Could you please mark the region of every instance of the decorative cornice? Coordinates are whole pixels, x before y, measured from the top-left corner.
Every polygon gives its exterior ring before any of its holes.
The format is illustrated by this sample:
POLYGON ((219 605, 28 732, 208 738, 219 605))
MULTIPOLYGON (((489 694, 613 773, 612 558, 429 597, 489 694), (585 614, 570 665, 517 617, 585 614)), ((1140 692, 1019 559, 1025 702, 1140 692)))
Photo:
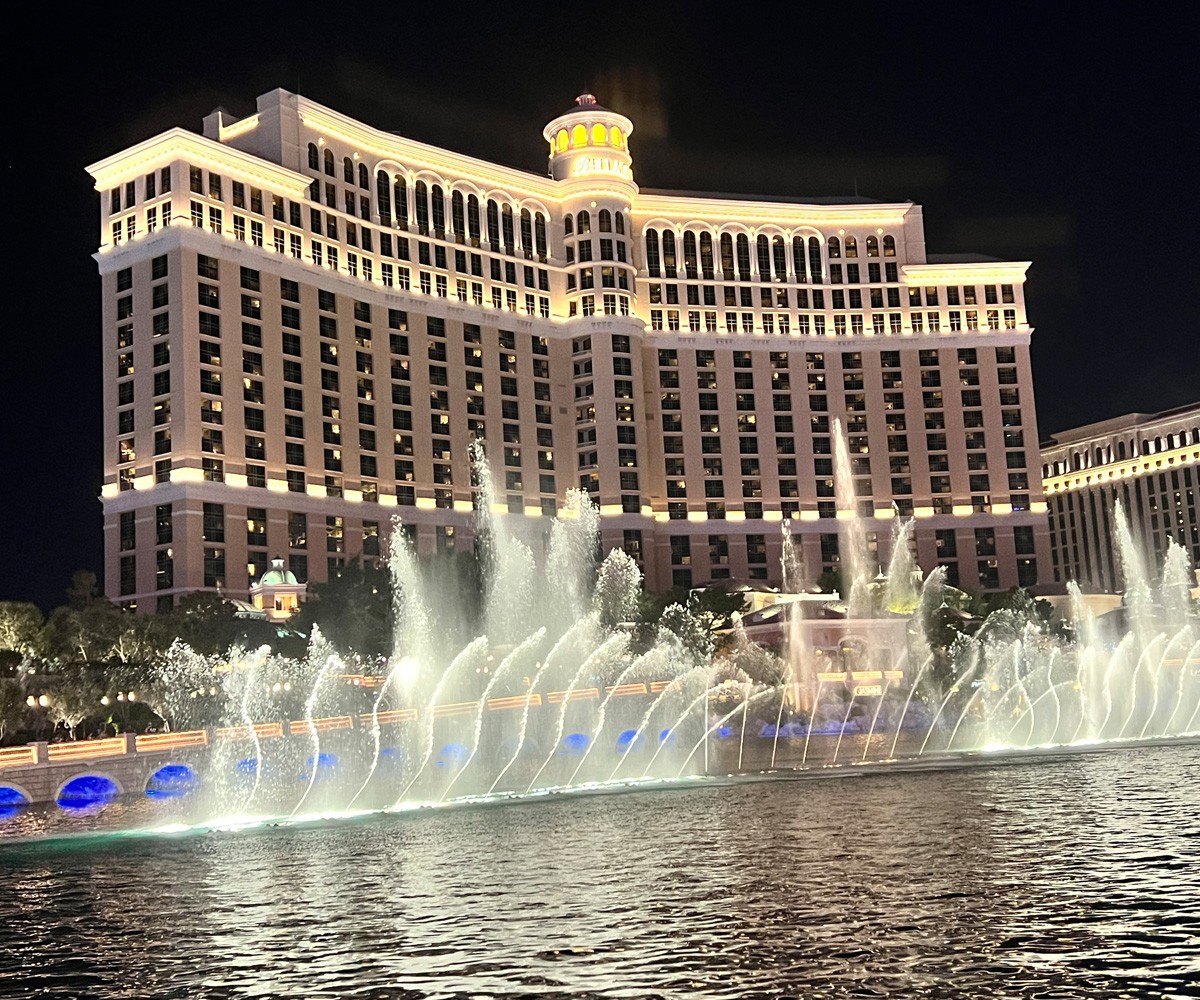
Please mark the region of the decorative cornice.
POLYGON ((309 178, 259 157, 176 127, 119 152, 86 168, 95 180, 95 190, 103 191, 139 177, 158 167, 179 159, 258 183, 274 192, 288 195, 298 200, 305 197, 310 183, 309 178))
POLYGON ((1024 282, 1027 270, 1031 265, 1030 261, 1007 262, 996 261, 978 262, 932 263, 906 264, 901 267, 902 280, 907 284, 914 286, 948 284, 1004 283, 1018 284, 1024 282))

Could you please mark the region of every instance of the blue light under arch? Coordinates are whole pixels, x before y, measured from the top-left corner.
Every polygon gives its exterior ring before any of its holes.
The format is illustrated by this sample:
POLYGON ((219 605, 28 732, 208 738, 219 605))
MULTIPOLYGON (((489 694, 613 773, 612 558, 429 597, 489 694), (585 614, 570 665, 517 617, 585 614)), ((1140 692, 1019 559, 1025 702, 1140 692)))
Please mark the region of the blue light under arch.
POLYGON ((583 754, 587 749, 591 741, 587 734, 577 732, 570 734, 563 738, 559 752, 561 756, 578 756, 583 754))
POLYGON ((470 749, 461 743, 451 743, 442 747, 438 755, 436 766, 441 767, 457 767, 464 763, 470 755, 470 749))
POLYGON ((644 736, 639 738, 637 729, 627 729, 619 734, 616 741, 616 750, 623 753, 639 749, 644 745, 644 736))
POLYGON ((299 780, 307 781, 313 778, 314 764, 316 769, 315 780, 319 782, 331 777, 339 762, 338 758, 335 754, 327 752, 320 752, 315 757, 311 756, 305 759, 304 770, 298 777, 299 780))
POLYGON ((186 796, 195 790, 199 783, 199 776, 189 765, 174 763, 162 766, 151 775, 146 787, 146 796, 153 798, 176 798, 186 796))
POLYGON ((120 795, 120 788, 114 780, 104 775, 94 774, 84 774, 76 777, 67 782, 59 792, 56 801, 60 808, 66 811, 90 810, 108 805, 120 795))
POLYGON ((8 819, 17 815, 30 804, 30 800, 20 789, 10 786, 0 785, 0 820, 8 819))

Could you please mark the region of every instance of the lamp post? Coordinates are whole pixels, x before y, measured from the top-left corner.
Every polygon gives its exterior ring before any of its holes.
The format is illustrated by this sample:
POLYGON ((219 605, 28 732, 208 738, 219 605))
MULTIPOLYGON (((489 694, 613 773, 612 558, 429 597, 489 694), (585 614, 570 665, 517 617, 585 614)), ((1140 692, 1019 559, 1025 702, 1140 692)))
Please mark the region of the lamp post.
MULTIPOLYGON (((51 699, 48 694, 43 693, 39 695, 29 695, 26 699, 26 705, 31 708, 38 708, 45 709, 49 707, 51 703, 51 699)), ((43 721, 49 721, 44 712, 42 716, 43 721)), ((38 732, 41 733, 41 726, 38 726, 38 732)))

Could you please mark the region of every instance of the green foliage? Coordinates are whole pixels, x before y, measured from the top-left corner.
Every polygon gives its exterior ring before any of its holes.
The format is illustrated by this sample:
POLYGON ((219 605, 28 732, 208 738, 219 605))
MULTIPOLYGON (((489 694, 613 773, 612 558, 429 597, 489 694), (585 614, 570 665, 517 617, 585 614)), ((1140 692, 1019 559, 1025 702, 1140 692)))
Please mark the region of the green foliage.
POLYGON ((713 649, 713 642, 707 621, 689 608, 676 603, 669 606, 664 610, 658 621, 658 631, 661 637, 665 632, 675 636, 684 648, 698 661, 704 661, 711 657, 713 649))
POLYGON ((298 630, 308 634, 314 624, 334 648, 345 654, 356 652, 365 656, 387 656, 391 651, 393 637, 392 588, 390 575, 385 568, 355 564, 345 568, 340 575, 323 584, 314 585, 312 595, 302 606, 294 624, 298 630))
POLYGON ((27 711, 25 700, 27 696, 22 676, 0 676, 0 745, 7 732, 19 730, 23 725, 27 711))
POLYGON ((593 593, 593 605, 603 625, 608 628, 613 628, 622 623, 634 620, 639 611, 642 577, 636 562, 621 549, 612 549, 601 565, 593 593))
POLYGON ((0 651, 9 651, 23 656, 32 651, 37 636, 43 625, 43 617, 36 605, 26 602, 5 601, 0 603, 0 651))
POLYGON ((746 599, 744 593, 727 591, 716 587, 691 592, 688 601, 688 608, 695 615, 707 621, 710 627, 716 625, 720 626, 729 623, 735 613, 741 613, 745 608, 746 599))
POLYGON ((837 593, 842 597, 848 597, 848 591, 843 586, 842 570, 838 569, 826 569, 817 577, 816 586, 821 593, 837 593))
POLYGON ((196 652, 209 655, 225 651, 235 639, 236 625, 233 606, 219 595, 211 592, 195 592, 183 596, 169 615, 162 617, 162 637, 164 648, 176 638, 186 643, 196 652))
POLYGON ((49 702, 47 712, 55 725, 64 725, 69 731, 72 739, 76 738, 76 732, 79 725, 89 718, 98 717, 102 712, 101 698, 105 694, 106 682, 105 673, 100 665, 81 660, 63 660, 56 662, 38 679, 46 689, 49 702))

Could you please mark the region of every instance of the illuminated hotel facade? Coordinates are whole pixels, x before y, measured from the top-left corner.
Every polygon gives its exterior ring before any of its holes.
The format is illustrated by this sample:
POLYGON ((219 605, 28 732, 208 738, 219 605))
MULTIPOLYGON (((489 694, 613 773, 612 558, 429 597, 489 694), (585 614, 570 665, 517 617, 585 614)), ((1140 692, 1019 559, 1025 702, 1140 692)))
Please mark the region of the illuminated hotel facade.
POLYGON ((551 152, 547 176, 508 168, 379 130, 280 89, 258 98, 256 114, 235 120, 219 109, 205 119, 202 135, 174 128, 89 167, 101 197, 100 242, 104 351, 105 579, 108 596, 141 609, 166 608, 182 593, 209 588, 240 597, 278 554, 302 580, 320 583, 352 561, 378 559, 396 514, 423 554, 472 545, 471 440, 485 440, 500 508, 537 546, 567 487, 586 488, 600 508, 603 548, 623 547, 639 561, 653 590, 725 579, 779 583, 782 528, 793 532, 811 577, 839 565, 834 475, 836 423, 845 427, 858 506, 886 559, 895 515, 916 517, 915 552, 924 570, 946 564, 952 584, 988 590, 1036 584, 1049 563, 1023 291, 1027 263, 926 255, 921 208, 909 202, 762 200, 641 190, 634 181, 629 120, 584 96, 543 130, 551 152))
POLYGON ((1054 582, 1076 581, 1087 590, 1116 593, 1125 585, 1115 552, 1113 515, 1118 501, 1122 504, 1135 540, 1152 560, 1151 573, 1161 564, 1171 538, 1186 549, 1193 567, 1200 566, 1200 506, 1196 500, 1200 488, 1200 403, 1152 414, 1130 414, 1055 434, 1041 449, 1043 488, 1048 502, 1054 582))

